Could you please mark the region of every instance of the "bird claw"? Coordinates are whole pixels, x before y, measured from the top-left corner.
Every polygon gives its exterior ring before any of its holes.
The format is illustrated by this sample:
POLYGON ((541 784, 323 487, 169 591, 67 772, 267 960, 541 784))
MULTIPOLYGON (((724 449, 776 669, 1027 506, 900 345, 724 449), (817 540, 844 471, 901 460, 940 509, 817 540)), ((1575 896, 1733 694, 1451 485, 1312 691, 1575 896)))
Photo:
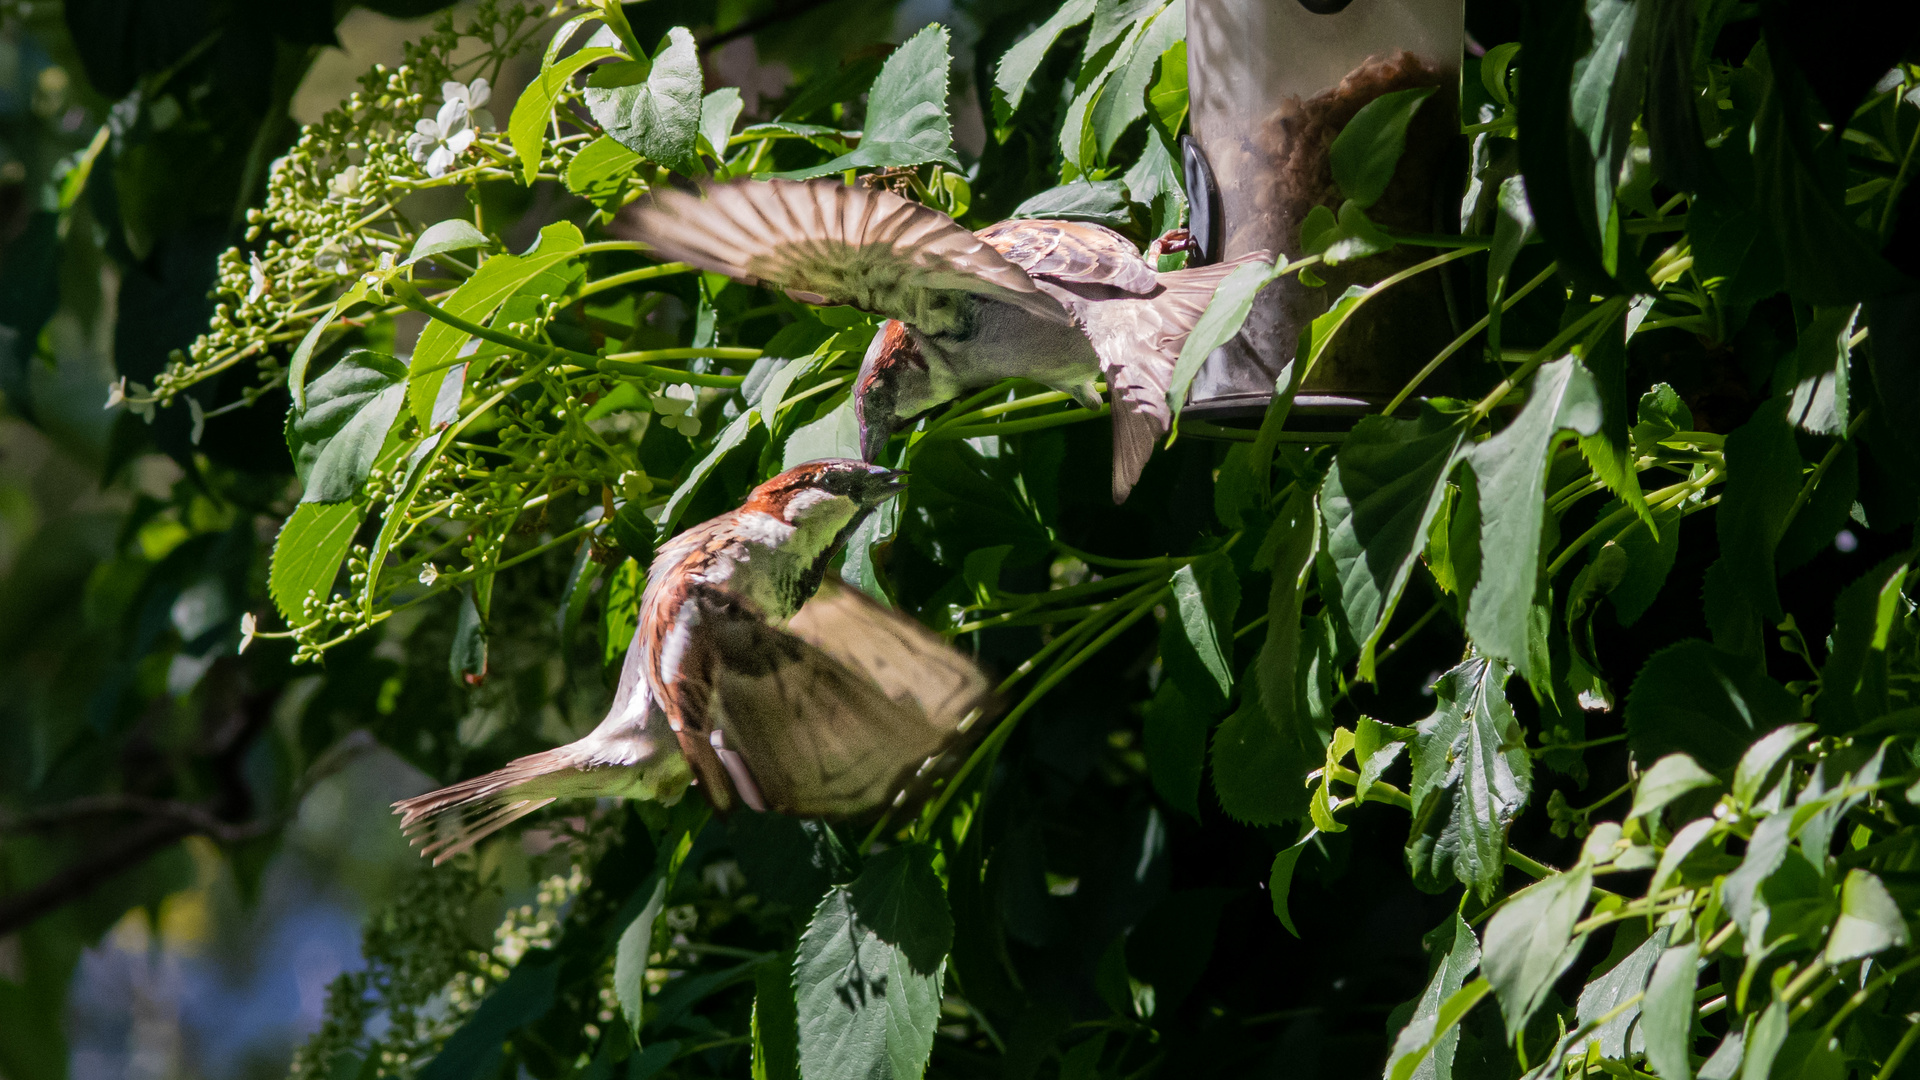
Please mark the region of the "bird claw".
POLYGON ((1149 245, 1148 256, 1155 257, 1183 252, 1196 253, 1200 250, 1200 244, 1187 228, 1175 228, 1168 231, 1149 245))

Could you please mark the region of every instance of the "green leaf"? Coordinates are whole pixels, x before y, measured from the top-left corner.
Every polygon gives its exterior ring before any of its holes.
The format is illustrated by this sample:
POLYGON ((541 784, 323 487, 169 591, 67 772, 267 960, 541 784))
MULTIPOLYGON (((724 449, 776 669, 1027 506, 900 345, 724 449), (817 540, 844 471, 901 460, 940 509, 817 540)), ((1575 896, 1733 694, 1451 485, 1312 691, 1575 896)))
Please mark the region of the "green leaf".
POLYGON ((1334 140, 1328 152, 1334 180, 1342 195, 1361 209, 1371 206, 1380 198, 1391 181, 1398 162, 1404 150, 1408 126, 1423 102, 1434 93, 1435 87, 1416 87, 1384 94, 1362 106, 1334 140))
MULTIPOLYGON (((535 277, 572 258, 584 241, 578 228, 569 222, 561 221, 542 227, 539 240, 520 256, 505 254, 489 257, 441 306, 449 313, 471 322, 482 322, 501 303, 535 277)), ((466 332, 440 321, 430 321, 421 333, 410 363, 407 399, 413 415, 423 428, 430 427, 433 406, 445 369, 459 362, 458 352, 470 339, 466 332)))
POLYGON ((1179 40, 1160 56, 1160 75, 1148 90, 1148 98, 1159 128, 1170 135, 1180 132, 1185 123, 1190 103, 1188 80, 1188 52, 1186 40, 1179 40))
POLYGON ((1406 856, 1417 885, 1435 892, 1457 879, 1487 902, 1497 890, 1505 867, 1507 830, 1530 796, 1531 762, 1521 730, 1503 693, 1510 670, 1500 662, 1473 656, 1444 675, 1434 687, 1436 712, 1416 725, 1412 744, 1412 818, 1406 856))
POLYGON ((1753 743, 1737 762, 1733 778, 1732 793, 1735 799, 1744 806, 1751 806, 1761 797, 1766 782, 1779 762, 1798 745, 1805 742, 1816 730, 1813 724, 1797 723, 1783 726, 1771 731, 1753 743))
POLYGON ((1442 1031, 1440 1014, 1464 986, 1466 978, 1480 962, 1478 943, 1465 921, 1457 913, 1423 939, 1437 954, 1429 982, 1413 1006, 1412 1014, 1398 1033, 1384 1076, 1409 1080, 1451 1080, 1459 1035, 1456 1025, 1460 1014, 1442 1031))
POLYGON ((296 406, 289 413, 286 436, 296 471, 304 486, 301 502, 329 503, 348 501, 358 495, 374 464, 403 403, 408 370, 405 364, 392 357, 362 349, 348 354, 308 387, 305 408, 296 406))
POLYGON ((755 968, 755 996, 752 1017, 752 1080, 800 1080, 798 1049, 797 1017, 791 976, 796 955, 790 946, 755 968))
POLYGON ((522 182, 530 187, 536 178, 545 147, 545 138, 555 102, 574 74, 594 61, 620 55, 617 49, 588 45, 564 58, 549 61, 519 96, 509 118, 508 135, 520 164, 522 182))
POLYGON ((645 975, 652 949, 654 925, 664 907, 667 883, 665 875, 656 873, 650 889, 642 885, 649 898, 621 933, 616 946, 613 986, 635 1046, 640 1045, 640 1031, 644 1018, 645 990, 645 975))
POLYGON ((1162 54, 1186 35, 1185 0, 1173 0, 1153 18, 1132 49, 1124 65, 1108 80, 1090 115, 1100 156, 1104 161, 1126 131, 1147 112, 1146 90, 1162 54))
POLYGON ((1220 727, 1214 738, 1212 761, 1215 788, 1224 811, 1238 820, 1264 825, 1298 818, 1307 812, 1306 775, 1323 765, 1331 718, 1318 714, 1306 696, 1312 684, 1301 621, 1302 607, 1317 548, 1318 525, 1310 495, 1295 487, 1272 526, 1274 555, 1267 635, 1242 681, 1240 706, 1220 727))
POLYGON ((947 114, 948 72, 951 65, 946 28, 936 23, 920 31, 890 55, 872 85, 861 143, 855 150, 820 165, 773 175, 786 179, 805 179, 855 168, 909 166, 937 162, 960 168, 951 146, 951 125, 947 114))
POLYGON ((1182 186, 1181 165, 1164 135, 1157 128, 1150 131, 1139 157, 1122 177, 1129 200, 1152 209, 1151 233, 1160 234, 1185 224, 1188 220, 1189 204, 1182 186))
POLYGON ((1550 875, 1510 897, 1487 924, 1483 945, 1483 969, 1501 1005, 1509 1040, 1517 1036, 1552 991, 1552 984, 1576 956, 1585 937, 1575 940, 1572 933, 1592 889, 1592 870, 1584 861, 1571 870, 1550 875))
POLYGON ((1724 878, 1721 885, 1722 902, 1733 921, 1741 928, 1743 934, 1751 934, 1756 903, 1764 907, 1764 898, 1760 894, 1760 886, 1781 867, 1791 843, 1791 815, 1780 813, 1766 817, 1755 827, 1739 866, 1724 878))
POLYGON ((801 939, 794 967, 801 1074, 809 1080, 861 1080, 880 1076, 917 1077, 924 1072, 939 1014, 946 954, 952 943, 953 923, 929 847, 913 845, 891 848, 873 857, 851 885, 833 889, 821 902, 801 939))
POLYGON ((1794 354, 1796 374, 1787 414, 1792 423, 1805 430, 1819 434, 1844 436, 1850 420, 1849 368, 1851 351, 1849 344, 1860 309, 1859 305, 1816 307, 1811 320, 1799 334, 1794 354))
POLYGON ((1786 1002, 1775 998, 1756 1019, 1750 1019, 1744 1044, 1744 1057, 1741 1064, 1740 1080, 1769 1080, 1775 1060, 1788 1035, 1789 1021, 1786 1002))
POLYGON ((349 502, 326 503, 301 502, 284 523, 274 548, 269 576, 269 594, 288 626, 303 625, 309 621, 303 610, 305 600, 310 594, 325 602, 360 523, 360 508, 349 502))
POLYGON ((1618 273, 1637 286, 1638 268, 1619 266, 1619 233, 1613 195, 1619 168, 1629 149, 1645 76, 1645 34, 1635 32, 1646 5, 1619 0, 1589 0, 1525 9, 1522 36, 1526 91, 1518 96, 1518 124, 1527 136, 1519 141, 1520 167, 1528 182, 1527 195, 1541 231, 1563 269, 1587 292, 1608 295, 1624 290, 1613 279, 1618 273))
MULTIPOLYGON (((1581 1027, 1598 1021, 1632 998, 1643 993, 1669 938, 1670 928, 1662 926, 1606 973, 1587 984, 1576 1002, 1576 1021, 1581 1027)), ((1618 1060, 1627 1058, 1629 1030, 1640 1019, 1645 998, 1642 1005, 1631 1005, 1581 1039, 1571 1044, 1570 1052, 1578 1055, 1589 1042, 1598 1043, 1602 1057, 1618 1060)))
POLYGON ((431 225, 421 233, 409 255, 400 265, 407 266, 444 252, 491 246, 493 242, 465 219, 454 218, 431 225))
POLYGON ((724 87, 707 94, 702 100, 698 134, 706 150, 718 161, 725 162, 732 131, 745 106, 738 87, 724 87))
POLYGON ((1814 709, 1823 729, 1834 734, 1850 731, 1864 721, 1882 715, 1891 704, 1887 690, 1893 674, 1888 659, 1891 631, 1904 603, 1903 592, 1909 573, 1910 554, 1900 554, 1888 558, 1844 588, 1835 602, 1835 620, 1827 657, 1821 669, 1819 694, 1814 709))
POLYGON ((1389 621, 1446 490, 1445 480, 1465 433, 1464 425, 1428 408, 1416 422, 1371 415, 1360 419, 1337 453, 1321 489, 1320 503, 1326 524, 1326 547, 1334 581, 1321 591, 1328 604, 1337 608, 1360 652, 1358 678, 1372 680, 1374 650, 1389 621))
POLYGON ((1656 813, 1681 795, 1700 788, 1715 786, 1720 782, 1685 753, 1672 753, 1660 759, 1642 775, 1638 782, 1629 817, 1639 817, 1656 813))
MULTIPOLYGON (((1112 52, 1097 54, 1105 57, 1104 62, 1096 66, 1097 51, 1090 49, 1082 63, 1075 85, 1076 93, 1068 105, 1060 126, 1058 145, 1066 165, 1063 176, 1090 173, 1100 165, 1097 131, 1093 121, 1094 110, 1108 90, 1108 85, 1135 53, 1149 26, 1142 20, 1125 25, 1125 37, 1112 52)), ((1096 7, 1095 28, 1099 27, 1104 5, 1096 7)))
POLYGON ((702 114, 702 77, 697 48, 691 33, 685 27, 673 27, 652 60, 644 81, 628 85, 604 87, 590 83, 583 94, 591 115, 606 133, 645 158, 689 176, 701 172, 695 155, 702 114))
POLYGON ((1580 439, 1582 455, 1598 478, 1651 530, 1659 527, 1645 499, 1634 464, 1629 421, 1634 407, 1627 380, 1626 322, 1629 311, 1626 305, 1618 305, 1611 315, 1599 319, 1578 350, 1584 367, 1592 374, 1601 405, 1600 429, 1580 439))
POLYGON ((1309 829, 1307 834, 1294 844, 1277 853, 1272 864, 1268 883, 1273 911, 1287 931, 1298 939, 1299 933, 1288 910, 1288 899, 1291 880, 1298 861, 1315 833, 1309 829))
POLYGON ((1410 1049, 1396 1044, 1393 1051, 1392 1064, 1386 1075, 1387 1080, 1413 1080, 1421 1063, 1430 1060, 1429 1055, 1437 1051, 1441 1043, 1451 1037, 1457 1038, 1457 1029, 1462 1020, 1492 989, 1491 983, 1483 977, 1466 984, 1446 999, 1439 1009, 1435 1019, 1433 1035, 1424 1046, 1410 1049))
POLYGON ((1743 660, 1697 639, 1688 639, 1655 654, 1640 670, 1627 697, 1626 722, 1630 748, 1638 760, 1657 760, 1672 752, 1685 753, 1716 775, 1728 775, 1741 749, 1765 732, 1798 719, 1798 703, 1786 690, 1743 660))
POLYGON ((1086 221, 1104 225, 1126 227, 1131 224, 1128 185, 1120 180, 1089 181, 1082 179, 1048 189, 1025 200, 1014 209, 1010 218, 1042 218, 1086 221))
POLYGON ((456 682, 469 681, 476 684, 487 676, 489 636, 483 612, 476 598, 476 589, 470 585, 458 588, 459 606, 449 654, 449 674, 456 682))
POLYGON ((1223 703, 1233 686, 1231 669, 1234 615, 1239 602, 1239 584, 1230 561, 1225 554, 1213 553, 1181 567, 1172 577, 1173 617, 1167 622, 1178 633, 1163 635, 1163 641, 1172 638, 1186 646, 1167 659, 1193 660, 1204 678, 1187 678, 1183 683, 1190 690, 1204 686, 1217 692, 1217 700, 1223 703))
POLYGON ((1209 355, 1239 332, 1249 314, 1256 295, 1284 271, 1285 260, 1270 265, 1256 260, 1241 265, 1228 273, 1217 286, 1205 310, 1184 342, 1169 385, 1167 400, 1172 417, 1177 420, 1191 384, 1209 355))
POLYGON ((1511 269, 1522 248, 1537 239, 1537 230, 1532 210, 1527 200, 1524 177, 1512 176, 1502 180, 1497 200, 1498 217, 1490 250, 1487 274, 1490 307, 1497 297, 1504 296, 1511 269))
POLYGON ((558 955, 542 948, 525 954, 504 981, 494 988, 417 1074, 424 1080, 461 1080, 490 1074, 501 1065, 503 1041, 515 1031, 545 1016, 557 999, 562 964, 558 955))
POLYGON ((1713 833, 1717 823, 1714 818, 1701 818, 1690 822, 1677 831, 1663 852, 1648 889, 1649 895, 1658 894, 1674 876, 1690 854, 1713 833))
POLYGON ((1149 775, 1156 791, 1172 807, 1200 821, 1198 797, 1205 765, 1208 735, 1212 724, 1213 714, 1197 705, 1182 692, 1176 679, 1164 678, 1146 708, 1144 720, 1144 744, 1149 775))
POLYGON ((1663 1080, 1692 1080, 1691 1057, 1692 1031, 1695 1013, 1694 998, 1700 949, 1698 940, 1685 945, 1666 949, 1660 956, 1649 979, 1640 1008, 1641 1018, 1640 1027, 1648 1062, 1663 1080))
POLYGON ((1770 229, 1781 253, 1787 290, 1798 300, 1820 306, 1848 305, 1910 287, 1880 252, 1879 236, 1857 224, 1858 211, 1846 204, 1848 162, 1841 141, 1822 130, 1826 125, 1798 67, 1791 59, 1795 44, 1777 40, 1774 20, 1767 20, 1767 50, 1754 58, 1771 77, 1750 130, 1755 188, 1754 214, 1762 226, 1770 229))
POLYGON ((641 156, 608 136, 602 135, 585 145, 569 164, 564 179, 568 190, 593 202, 604 209, 612 209, 618 206, 635 170, 642 160, 641 156))
POLYGON ((1161 7, 1164 0, 1098 0, 1093 15, 1093 20, 1082 56, 1083 69, 1100 55, 1105 49, 1130 31, 1135 29, 1161 7))
POLYGON ((1626 567, 1619 582, 1607 596, 1621 626, 1632 626, 1650 608, 1665 582, 1677 557, 1680 539, 1680 525, 1683 515, 1679 507, 1654 511, 1653 520, 1658 529, 1658 539, 1643 523, 1635 522, 1613 540, 1626 557, 1626 567))
POLYGON ((320 339, 336 317, 355 305, 365 300, 369 287, 364 279, 354 283, 303 336, 290 359, 288 370, 288 386, 295 408, 306 409, 306 374, 320 339))
POLYGON ((790 468, 801 463, 826 458, 858 458, 862 456, 855 399, 850 395, 846 400, 817 419, 793 432, 787 439, 783 453, 783 468, 790 468))
POLYGON ((1570 355, 1541 367, 1532 381, 1523 411, 1503 430, 1463 455, 1476 476, 1480 523, 1478 581, 1472 586, 1465 623, 1467 632, 1481 652, 1516 666, 1535 688, 1545 687, 1548 673, 1534 670, 1528 643, 1528 621, 1540 574, 1540 546, 1545 502, 1544 489, 1548 459, 1563 431, 1588 436, 1599 430, 1601 407, 1593 377, 1570 355))
POLYGON ((1842 887, 1840 915, 1835 922, 1825 950, 1826 964, 1838 965, 1869 956, 1890 948, 1905 948, 1911 941, 1908 927, 1898 905, 1879 878, 1867 870, 1857 868, 1849 871, 1842 887))
POLYGON ((654 553, 656 540, 656 529, 652 521, 647 518, 642 507, 637 501, 629 500, 618 509, 611 524, 611 533, 625 555, 643 566, 650 565, 654 553))
POLYGON ((1783 617, 1775 579, 1774 554, 1801 484, 1802 462, 1785 414, 1786 400, 1777 398, 1762 404, 1748 422, 1727 436, 1724 448, 1727 478, 1716 517, 1717 534, 1731 582, 1760 616, 1776 624, 1783 617))
POLYGON ((1044 58, 1064 32, 1085 22, 1093 13, 1096 0, 1067 0, 1048 18, 1004 54, 996 65, 993 89, 997 92, 993 103, 997 123, 1005 124, 1023 101, 1027 89, 1044 58))

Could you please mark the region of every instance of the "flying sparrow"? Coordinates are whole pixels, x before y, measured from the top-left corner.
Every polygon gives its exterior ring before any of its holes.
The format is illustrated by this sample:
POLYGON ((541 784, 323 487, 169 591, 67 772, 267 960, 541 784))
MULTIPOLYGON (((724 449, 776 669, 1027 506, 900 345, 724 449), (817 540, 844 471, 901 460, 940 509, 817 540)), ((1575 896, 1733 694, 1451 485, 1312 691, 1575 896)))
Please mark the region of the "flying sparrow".
MULTIPOLYGON (((846 304, 887 318, 861 366, 855 387, 863 455, 873 461, 897 428, 942 402, 1009 377, 1023 377, 1065 392, 1090 409, 1099 407, 1095 379, 1106 379, 1114 429, 1113 498, 1123 503, 1170 420, 1166 394, 1181 347, 1222 279, 1240 262, 1267 257, 1259 251, 1232 262, 1160 274, 1122 235, 1098 225, 1055 220, 1009 220, 972 233, 946 215, 892 193, 826 179, 804 182, 741 180, 709 188, 706 197, 660 189, 649 204, 630 207, 614 223, 613 232, 648 243, 658 255, 752 284, 767 283, 808 304, 846 304)), ((1175 239, 1171 233, 1149 249, 1156 256, 1175 239)))
POLYGON ((833 459, 802 464, 756 487, 741 507, 685 531, 661 548, 651 567, 612 708, 594 732, 574 743, 517 760, 493 773, 395 804, 405 834, 438 862, 560 797, 618 796, 676 801, 695 780, 715 807, 725 812, 737 804, 799 816, 856 817, 896 799, 979 720, 990 692, 985 677, 970 660, 908 616, 889 610, 829 574, 827 565, 862 519, 901 488, 901 473, 857 461, 833 459))

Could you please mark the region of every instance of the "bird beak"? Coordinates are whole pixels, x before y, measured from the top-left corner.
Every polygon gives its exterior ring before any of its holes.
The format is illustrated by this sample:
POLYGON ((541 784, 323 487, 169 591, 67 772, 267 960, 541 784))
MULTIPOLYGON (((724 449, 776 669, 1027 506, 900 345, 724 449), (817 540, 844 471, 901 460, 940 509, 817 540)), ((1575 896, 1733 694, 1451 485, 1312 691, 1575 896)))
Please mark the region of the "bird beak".
POLYGON ((877 460, 885 448, 891 436, 890 425, 883 423, 869 423, 863 418, 860 425, 860 444, 863 459, 870 462, 877 460))
POLYGON ((876 505, 906 489, 907 472, 900 470, 895 470, 877 466, 869 466, 869 472, 874 481, 870 489, 868 500, 871 505, 876 505))

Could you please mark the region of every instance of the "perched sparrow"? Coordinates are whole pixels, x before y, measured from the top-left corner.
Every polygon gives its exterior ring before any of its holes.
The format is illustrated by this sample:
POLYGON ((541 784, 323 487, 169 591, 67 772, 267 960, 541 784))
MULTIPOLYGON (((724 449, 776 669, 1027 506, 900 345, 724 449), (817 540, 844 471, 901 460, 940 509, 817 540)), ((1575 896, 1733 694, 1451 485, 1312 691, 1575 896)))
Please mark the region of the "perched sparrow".
POLYGON ((1267 257, 1262 251, 1233 262, 1159 274, 1123 236, 1101 226, 1067 221, 1011 220, 971 233, 944 214, 885 191, 822 180, 803 182, 741 180, 709 189, 706 198, 664 189, 617 220, 613 231, 649 244, 658 254, 751 284, 768 283, 805 302, 848 305, 889 318, 866 356, 855 387, 864 456, 873 460, 899 425, 940 403, 1008 377, 1023 377, 1071 394, 1088 408, 1098 408, 1095 379, 1106 378, 1114 428, 1113 497, 1123 502, 1170 421, 1166 395, 1180 349, 1223 277, 1242 261, 1267 257))
POLYGON ((738 804, 800 816, 853 817, 888 803, 976 723, 990 692, 985 678, 971 661, 909 617, 885 608, 828 574, 829 562, 864 516, 901 488, 901 473, 851 460, 826 460, 800 465, 757 487, 741 507, 688 530, 662 547, 652 566, 612 709, 597 729, 573 744, 516 760, 500 771, 395 804, 405 833, 439 862, 560 796, 624 796, 676 801, 693 778, 723 812, 738 804))

